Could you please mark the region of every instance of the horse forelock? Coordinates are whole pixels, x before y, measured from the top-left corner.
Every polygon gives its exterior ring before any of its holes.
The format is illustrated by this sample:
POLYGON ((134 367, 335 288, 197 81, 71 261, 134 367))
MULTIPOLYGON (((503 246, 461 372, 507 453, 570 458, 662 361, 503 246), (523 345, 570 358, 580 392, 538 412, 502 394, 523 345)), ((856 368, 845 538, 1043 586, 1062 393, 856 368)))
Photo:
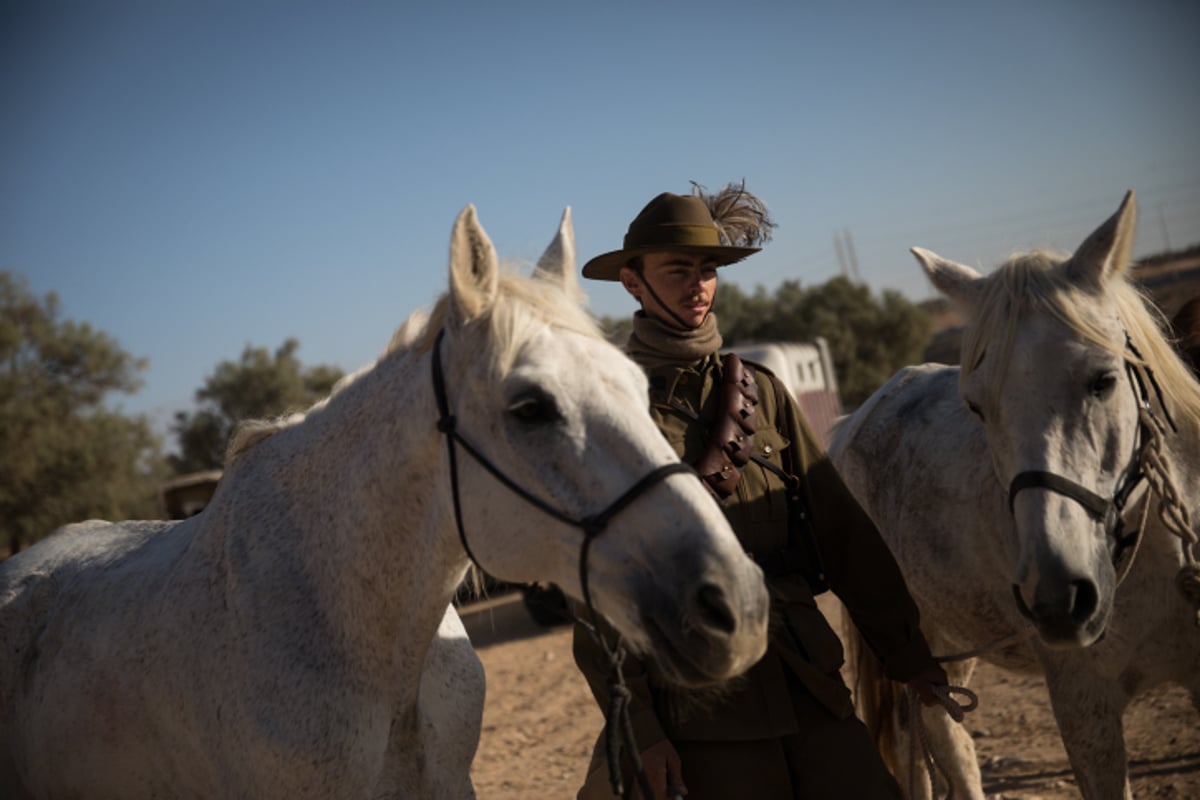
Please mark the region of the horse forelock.
MULTIPOLYGON (((1066 267, 1068 257, 1047 250, 1016 254, 985 278, 976 313, 964 331, 961 362, 963 379, 979 367, 988 354, 996 364, 1005 364, 1024 315, 1031 312, 1047 314, 1089 343, 1135 361, 1137 357, 1127 351, 1124 340, 1114 341, 1097 316, 1087 312, 1095 303, 1097 290, 1074 282, 1066 267)), ((1110 278, 1104 285, 1103 294, 1114 304, 1125 331, 1153 371, 1173 413, 1177 413, 1200 425, 1200 386, 1168 338, 1169 325, 1161 311, 1130 279, 1128 270, 1110 278)))
MULTIPOLYGON (((520 347, 536 330, 548 325, 594 338, 603 338, 599 326, 587 310, 561 286, 551 281, 505 271, 500 273, 496 301, 476 319, 468 323, 468 328, 485 331, 492 360, 489 365, 495 372, 503 372, 512 364, 520 347)), ((401 348, 412 348, 418 355, 429 351, 446 323, 450 304, 449 296, 445 294, 440 297, 419 331, 412 331, 405 335, 400 331, 394 336, 389 351, 401 348)))

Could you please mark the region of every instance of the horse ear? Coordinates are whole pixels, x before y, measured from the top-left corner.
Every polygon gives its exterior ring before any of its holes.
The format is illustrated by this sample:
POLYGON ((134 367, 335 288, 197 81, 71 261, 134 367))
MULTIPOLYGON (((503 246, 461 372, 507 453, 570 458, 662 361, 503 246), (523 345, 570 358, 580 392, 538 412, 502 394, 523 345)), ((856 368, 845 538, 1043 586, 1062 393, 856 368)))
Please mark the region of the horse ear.
POLYGON ((1067 265, 1068 273, 1073 281, 1087 283, 1099 289, 1109 277, 1123 273, 1130 263, 1136 224, 1136 202, 1133 189, 1127 191, 1118 210, 1089 236, 1079 247, 1067 265))
POLYGON ((477 317, 491 306, 497 294, 499 266, 495 249, 478 221, 474 206, 469 204, 459 214, 452 232, 450 251, 450 305, 452 314, 459 325, 477 317))
POLYGON ((574 233, 570 207, 568 205, 564 210, 556 236, 537 263, 534 273, 534 277, 558 283, 568 295, 582 303, 586 297, 580 287, 576 269, 576 254, 574 233))
POLYGON ((972 268, 943 258, 937 254, 919 247, 912 247, 911 251, 917 259, 929 279, 938 290, 967 312, 973 312, 978 303, 982 276, 972 268))

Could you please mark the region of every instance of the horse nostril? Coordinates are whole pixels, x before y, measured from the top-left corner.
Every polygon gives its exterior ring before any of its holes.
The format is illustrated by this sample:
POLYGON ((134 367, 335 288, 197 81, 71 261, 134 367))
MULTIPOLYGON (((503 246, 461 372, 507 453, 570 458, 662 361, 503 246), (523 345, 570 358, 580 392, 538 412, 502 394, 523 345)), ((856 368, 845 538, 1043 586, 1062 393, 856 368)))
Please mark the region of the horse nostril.
POLYGON ((696 598, 697 620, 704 625, 713 627, 726 634, 732 634, 736 628, 736 621, 733 613, 726 599, 724 591, 718 586, 711 584, 704 584, 698 592, 696 598))
POLYGON ((1074 595, 1071 611, 1072 620, 1081 624, 1091 618, 1098 606, 1098 593, 1094 585, 1090 581, 1080 580, 1072 584, 1074 595))

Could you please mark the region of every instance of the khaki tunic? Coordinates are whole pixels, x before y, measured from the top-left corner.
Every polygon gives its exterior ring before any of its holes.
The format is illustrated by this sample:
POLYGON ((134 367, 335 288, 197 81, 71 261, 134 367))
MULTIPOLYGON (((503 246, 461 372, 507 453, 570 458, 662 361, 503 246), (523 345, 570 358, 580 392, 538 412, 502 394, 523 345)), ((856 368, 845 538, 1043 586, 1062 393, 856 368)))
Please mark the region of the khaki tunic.
MULTIPOLYGON (((819 610, 805 578, 795 573, 768 580, 772 616, 767 653, 752 669, 718 693, 701 697, 666 688, 638 659, 626 658, 624 673, 633 696, 630 709, 635 734, 641 749, 666 738, 674 742, 768 740, 797 734, 815 714, 844 719, 854 714, 850 694, 838 672, 844 656, 840 640, 819 610), (812 697, 795 700, 790 687, 803 686, 812 697)), ((775 392, 769 371, 755 364, 759 390, 758 429, 755 435, 756 453, 782 468, 784 451, 791 447, 826 576, 831 587, 893 680, 907 681, 931 663, 930 651, 919 629, 917 611, 893 557, 874 526, 842 482, 788 392, 775 392), (791 404, 796 427, 787 426, 776 397, 791 404)), ((717 415, 722 367, 717 353, 693 364, 650 367, 652 414, 665 437, 685 462, 695 463, 708 447, 708 431, 717 415)), ((745 549, 752 554, 766 554, 788 546, 786 487, 779 477, 752 461, 745 466, 737 491, 723 503, 728 520, 745 549)), ((607 661, 587 629, 576 624, 573 654, 602 709, 608 708, 607 661)))

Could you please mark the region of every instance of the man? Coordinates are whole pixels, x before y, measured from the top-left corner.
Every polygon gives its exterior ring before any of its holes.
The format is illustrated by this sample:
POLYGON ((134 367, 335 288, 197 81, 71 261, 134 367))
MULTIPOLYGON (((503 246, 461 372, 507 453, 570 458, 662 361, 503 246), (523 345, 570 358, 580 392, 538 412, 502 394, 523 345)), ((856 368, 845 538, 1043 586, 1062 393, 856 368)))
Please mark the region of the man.
MULTIPOLYGON (((771 593, 772 623, 767 653, 747 674, 719 692, 691 693, 663 684, 649 666, 627 658, 623 671, 632 694, 629 710, 642 761, 656 800, 683 795, 689 798, 899 798, 901 793, 853 710, 850 694, 838 672, 844 658, 840 641, 815 604, 814 594, 832 587, 892 678, 912 685, 927 704, 935 702, 932 686, 947 683, 918 627, 918 615, 896 563, 871 522, 846 489, 787 391, 763 368, 720 356, 722 340, 712 308, 719 269, 757 252, 774 225, 759 199, 732 184, 716 196, 660 194, 630 224, 622 249, 595 257, 583 267, 584 278, 619 281, 640 305, 626 350, 647 371, 652 412, 662 432, 683 460, 694 465, 723 508, 742 545, 762 567, 771 593)), ((574 655, 602 709, 608 708, 607 658, 585 623, 576 623, 574 655)), ((602 734, 580 800, 610 797, 602 734)))

